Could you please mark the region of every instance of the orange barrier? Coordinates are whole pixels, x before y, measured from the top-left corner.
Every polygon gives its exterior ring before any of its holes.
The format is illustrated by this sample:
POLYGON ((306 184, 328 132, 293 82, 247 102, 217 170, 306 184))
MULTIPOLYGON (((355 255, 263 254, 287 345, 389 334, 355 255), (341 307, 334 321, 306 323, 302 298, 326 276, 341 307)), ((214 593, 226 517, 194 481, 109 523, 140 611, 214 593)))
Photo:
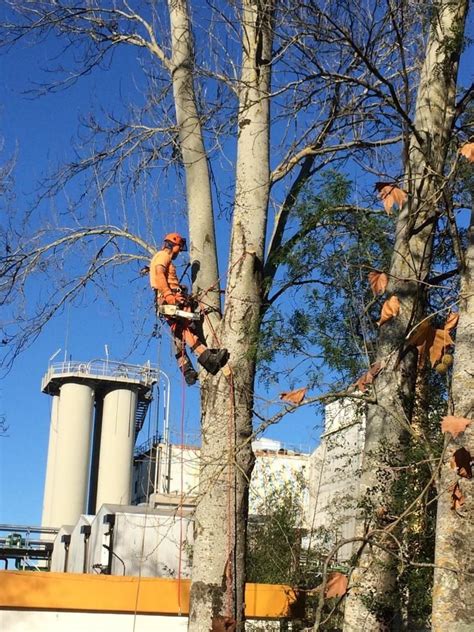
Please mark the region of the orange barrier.
MULTIPOLYGON (((178 603, 178 580, 163 578, 145 578, 83 574, 16 571, 0 571, 0 608, 36 609, 134 613, 161 614, 168 615, 179 614, 178 603)), ((264 584, 247 584, 245 593, 246 609, 246 616, 250 618, 281 618, 289 616, 290 605, 297 599, 294 592, 289 586, 264 584)), ((189 600, 190 580, 180 580, 181 598, 181 614, 187 615, 189 611, 189 600)))

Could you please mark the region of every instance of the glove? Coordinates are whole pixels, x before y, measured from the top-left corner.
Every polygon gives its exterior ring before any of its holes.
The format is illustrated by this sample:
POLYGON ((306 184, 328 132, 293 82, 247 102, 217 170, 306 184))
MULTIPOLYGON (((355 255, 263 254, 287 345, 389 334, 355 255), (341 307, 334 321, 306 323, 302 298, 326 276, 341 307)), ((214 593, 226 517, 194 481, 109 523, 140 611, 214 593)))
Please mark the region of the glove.
POLYGON ((174 294, 170 293, 164 297, 167 304, 179 306, 183 304, 183 298, 179 295, 174 294))
POLYGON ((164 296, 164 298, 166 302, 166 304, 171 305, 176 305, 178 304, 177 297, 176 295, 170 292, 170 293, 164 296))

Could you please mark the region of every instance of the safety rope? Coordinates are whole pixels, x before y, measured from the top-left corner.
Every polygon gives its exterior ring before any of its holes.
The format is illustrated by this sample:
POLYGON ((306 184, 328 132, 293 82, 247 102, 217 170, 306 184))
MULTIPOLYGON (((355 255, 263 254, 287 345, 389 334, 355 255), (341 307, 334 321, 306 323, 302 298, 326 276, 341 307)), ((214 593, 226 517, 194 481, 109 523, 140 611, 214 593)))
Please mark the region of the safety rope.
POLYGON ((227 561, 226 588, 227 616, 235 618, 235 614, 236 601, 233 597, 236 589, 235 576, 236 565, 235 560, 237 545, 237 538, 235 514, 237 509, 236 504, 236 471, 234 461, 236 457, 235 442, 235 395, 232 369, 229 366, 229 406, 228 431, 228 473, 227 496, 228 532, 227 535, 227 561))
MULTIPOLYGON (((180 432, 181 437, 180 472, 180 506, 178 507, 179 515, 179 541, 178 564, 178 613, 180 617, 182 613, 181 600, 182 559, 183 539, 183 513, 184 491, 184 419, 185 413, 186 391, 184 371, 183 372, 184 364, 180 368, 181 374, 181 409, 180 432)), ((184 363, 185 359, 185 352, 184 329, 181 335, 181 361, 184 363)))

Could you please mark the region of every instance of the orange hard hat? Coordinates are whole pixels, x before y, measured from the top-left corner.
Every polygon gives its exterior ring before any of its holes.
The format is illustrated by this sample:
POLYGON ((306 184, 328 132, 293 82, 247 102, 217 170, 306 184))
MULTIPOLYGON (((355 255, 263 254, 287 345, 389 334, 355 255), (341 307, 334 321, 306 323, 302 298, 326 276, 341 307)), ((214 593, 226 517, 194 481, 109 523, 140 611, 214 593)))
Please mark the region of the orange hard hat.
POLYGON ((164 238, 164 243, 168 242, 174 246, 179 246, 181 251, 187 251, 187 246, 186 239, 178 233, 168 233, 164 238))

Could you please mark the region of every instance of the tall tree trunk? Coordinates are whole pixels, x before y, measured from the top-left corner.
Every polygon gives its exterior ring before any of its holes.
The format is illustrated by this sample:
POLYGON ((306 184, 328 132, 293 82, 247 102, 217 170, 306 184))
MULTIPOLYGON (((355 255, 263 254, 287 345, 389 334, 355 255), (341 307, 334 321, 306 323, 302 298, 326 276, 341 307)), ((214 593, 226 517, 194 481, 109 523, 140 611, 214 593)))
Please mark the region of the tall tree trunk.
POLYGON ((269 156, 269 103, 273 0, 243 1, 242 6, 242 45, 243 53, 240 86, 238 124, 239 128, 235 202, 232 227, 225 311, 220 330, 220 344, 229 349, 231 373, 227 378, 222 373, 204 388, 202 406, 202 431, 200 497, 196 512, 189 631, 209 632, 213 623, 226 618, 236 620, 238 630, 244 630, 245 545, 248 511, 248 488, 254 461, 250 439, 252 431, 253 392, 255 373, 255 346, 259 328, 262 293, 262 274, 270 181, 269 156))
MULTIPOLYGON (((390 506, 390 491, 392 479, 387 470, 387 461, 403 451, 403 442, 409 432, 416 374, 416 356, 411 352, 402 354, 406 336, 423 314, 426 281, 430 266, 433 236, 438 212, 437 206, 443 189, 443 173, 454 115, 458 61, 463 39, 464 23, 468 5, 467 0, 456 2, 442 0, 433 4, 435 10, 428 38, 425 59, 421 73, 414 120, 408 151, 405 178, 408 200, 401 210, 397 221, 395 244, 391 262, 388 295, 396 295, 400 301, 400 314, 381 327, 378 342, 378 360, 386 364, 375 382, 377 404, 369 406, 368 411, 362 482, 366 502, 373 511, 371 517, 373 527, 382 527, 374 517, 378 508, 390 506)), ((346 602, 344 632, 375 631, 397 627, 397 613, 395 608, 386 605, 386 597, 393 591, 395 580, 391 555, 380 548, 364 545, 357 570, 352 575, 352 588, 346 602)), ((378 541, 386 548, 392 546, 393 541, 388 538, 378 541)))
MULTIPOLYGON (((171 61, 171 73, 177 124, 179 135, 179 146, 185 171, 190 240, 190 254, 192 265, 193 291, 197 293, 201 290, 206 292, 205 303, 220 313, 220 297, 217 286, 218 278, 218 266, 210 178, 207 155, 204 145, 201 122, 196 105, 194 83, 194 59, 193 42, 187 0, 169 0, 169 11, 171 27, 172 56, 171 61)), ((211 312, 211 320, 216 321, 211 312)))
POLYGON ((461 281, 459 313, 451 388, 452 415, 473 419, 464 433, 456 438, 447 435, 446 449, 438 483, 438 507, 436 531, 435 566, 433 597, 432 628, 434 632, 466 632, 474 628, 474 479, 459 477, 450 465, 454 452, 462 448, 474 456, 474 267, 474 209, 472 210, 468 244, 461 281), (451 508, 453 488, 457 484, 464 499, 463 506, 451 508))

